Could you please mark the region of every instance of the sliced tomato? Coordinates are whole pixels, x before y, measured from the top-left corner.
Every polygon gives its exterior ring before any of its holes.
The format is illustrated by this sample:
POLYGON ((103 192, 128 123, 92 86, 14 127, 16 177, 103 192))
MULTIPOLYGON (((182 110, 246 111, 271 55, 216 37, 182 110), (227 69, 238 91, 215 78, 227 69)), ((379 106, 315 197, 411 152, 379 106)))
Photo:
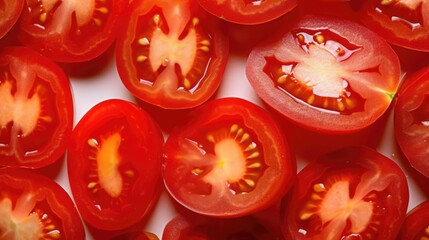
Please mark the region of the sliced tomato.
POLYGON ((16 166, 34 168, 46 166, 56 161, 64 154, 68 140, 72 130, 74 109, 70 86, 67 76, 55 63, 39 54, 25 47, 0 48, 0 165, 7 166, 16 166))
POLYGON ((429 163, 427 159, 429 156, 429 142, 428 144, 429 136, 429 67, 427 67, 406 77, 405 83, 399 92, 394 110, 394 127, 396 139, 402 151, 412 166, 418 171, 429 178, 429 163))
POLYGON ((155 234, 148 232, 130 232, 132 233, 128 233, 120 235, 110 240, 159 240, 159 239, 155 234))
POLYGON ((352 147, 342 149, 329 153, 310 163, 299 172, 296 182, 286 202, 284 209, 283 231, 286 239, 294 239, 298 240, 307 239, 360 239, 383 240, 395 240, 401 225, 405 218, 408 204, 409 192, 405 175, 396 163, 372 149, 364 147, 352 147))
POLYGON ((414 208, 409 212, 406 218, 404 223, 402 225, 400 233, 397 240, 404 240, 417 239, 422 240, 429 239, 429 201, 425 201, 414 208))
POLYGON ((187 117, 186 123, 173 129, 166 142, 164 149, 163 177, 167 189, 176 200, 188 209, 201 214, 220 217, 235 217, 253 213, 270 206, 280 199, 290 187, 296 172, 296 164, 281 130, 267 112, 254 104, 245 100, 237 98, 223 98, 211 101, 191 112, 187 117))
POLYGON ((228 21, 240 24, 258 24, 267 22, 275 19, 289 12, 298 5, 298 0, 214 0, 198 0, 199 4, 207 11, 220 18, 228 21))
POLYGON ((90 60, 102 54, 112 44, 121 25, 121 21, 126 19, 124 12, 129 3, 129 0, 113 0, 109 1, 101 0, 87 0, 83 1, 67 0, 58 1, 56 0, 27 0, 21 17, 19 38, 21 42, 58 62, 81 62, 90 60))
POLYGON ((96 228, 106 230, 121 230, 131 226, 144 219, 154 206, 162 189, 161 180, 161 161, 163 138, 161 131, 148 114, 136 105, 123 100, 111 99, 98 104, 87 112, 74 129, 68 151, 67 162, 70 186, 77 206, 84 220, 96 228))
POLYGON ((26 170, 15 168, 2 168, 0 172, 0 238, 5 240, 12 239, 26 239, 30 240, 47 239, 85 239, 85 234, 82 222, 76 209, 69 195, 54 181, 44 176, 26 170))
POLYGON ((327 16, 306 15, 298 20, 281 35, 254 48, 247 61, 246 74, 249 81, 259 96, 269 105, 288 119, 306 128, 325 133, 351 133, 365 128, 374 123, 388 108, 397 90, 400 80, 400 64, 397 56, 390 46, 382 39, 374 33, 355 22, 327 16))
POLYGON ((18 20, 21 14, 24 4, 24 0, 16 0, 12 1, 4 0, 0 0, 0 39, 4 36, 5 36, 18 20))
POLYGON ((165 1, 161 0, 151 1, 135 0, 132 4, 128 26, 119 37, 117 44, 117 68, 122 81, 132 94, 142 100, 163 108, 174 109, 192 108, 206 101, 215 93, 219 86, 226 66, 228 53, 228 38, 222 33, 217 21, 198 7, 194 0, 183 0, 165 1))
POLYGON ((391 43, 396 45, 420 51, 429 51, 429 2, 425 0, 414 0, 410 1, 404 0, 352 0, 351 3, 357 14, 357 18, 369 28, 377 33, 391 43))

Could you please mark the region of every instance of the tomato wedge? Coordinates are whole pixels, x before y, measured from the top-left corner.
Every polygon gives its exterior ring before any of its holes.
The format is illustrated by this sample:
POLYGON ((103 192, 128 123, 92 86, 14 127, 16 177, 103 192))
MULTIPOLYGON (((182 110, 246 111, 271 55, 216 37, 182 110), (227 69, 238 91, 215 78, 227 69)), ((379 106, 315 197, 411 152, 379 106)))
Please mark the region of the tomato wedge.
POLYGON ((389 45, 381 38, 356 22, 327 16, 305 15, 295 22, 281 34, 253 49, 248 58, 246 65, 246 74, 249 81, 256 92, 266 103, 288 119, 308 129, 320 132, 340 134, 355 132, 363 129, 374 123, 388 108, 397 90, 400 80, 400 65, 398 57, 389 45))
POLYGON ((174 109, 192 108, 201 104, 206 101, 215 93, 219 86, 226 66, 228 54, 228 39, 221 31, 218 21, 197 6, 194 0, 179 0, 167 1, 159 0, 153 1, 135 0, 132 4, 128 26, 119 37, 117 44, 117 68, 123 83, 131 93, 140 99, 149 103, 163 108, 174 109))
POLYGON ((42 175, 36 174, 27 170, 15 168, 2 168, 0 172, 0 238, 5 240, 12 239, 67 239, 71 240, 80 239, 85 239, 85 234, 82 222, 72 200, 66 192, 54 181, 42 175))
POLYGON ((0 17, 1 15, 0 22, 0 39, 4 36, 5 36, 18 20, 21 14, 24 4, 24 0, 16 0, 12 1, 4 0, 0 0, 0 17))
POLYGON ((164 147, 164 157, 163 172, 164 182, 169 192, 180 204, 193 211, 201 214, 225 218, 241 216, 259 211, 272 205, 284 195, 291 185, 296 172, 296 162, 291 154, 287 143, 279 127, 267 112, 254 104, 245 100, 237 98, 223 98, 211 101, 192 111, 187 117, 188 122, 173 129, 168 138, 164 147))
POLYGON ((26 47, 7 47, 0 49, 0 166, 17 166, 31 168, 39 168, 51 164, 59 159, 64 153, 72 130, 74 109, 69 80, 60 67, 49 59, 26 47))
POLYGON ((97 229, 110 230, 121 230, 129 227, 144 219, 149 213, 157 201, 162 188, 161 167, 162 146, 164 141, 160 128, 156 125, 148 114, 137 106, 124 100, 110 99, 97 104, 87 112, 79 122, 73 131, 68 151, 67 163, 70 186, 77 206, 84 220, 97 229))
POLYGON ((124 12, 129 3, 129 0, 113 0, 109 1, 101 0, 86 0, 82 1, 70 0, 27 0, 21 17, 19 39, 25 45, 37 50, 55 61, 62 62, 81 62, 88 61, 95 58, 105 52, 115 39, 122 20, 126 19, 124 12))
POLYGON ((414 208, 409 212, 401 228, 401 230, 397 240, 403 240, 418 239, 422 240, 429 239, 429 201, 425 201, 414 208))
POLYGON ((283 214, 283 230, 285 238, 298 240, 307 239, 357 239, 390 240, 395 239, 405 218, 408 204, 409 192, 406 177, 400 168, 391 160, 372 149, 364 147, 350 147, 331 152, 311 162, 298 173, 297 180, 286 202, 283 214))

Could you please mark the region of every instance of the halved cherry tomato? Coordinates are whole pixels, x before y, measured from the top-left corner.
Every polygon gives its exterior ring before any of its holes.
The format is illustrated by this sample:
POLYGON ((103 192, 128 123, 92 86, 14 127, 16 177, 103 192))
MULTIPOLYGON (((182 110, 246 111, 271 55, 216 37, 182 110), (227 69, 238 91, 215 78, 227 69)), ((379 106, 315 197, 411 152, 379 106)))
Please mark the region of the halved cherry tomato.
POLYGON ((296 172, 296 164, 281 130, 267 112, 254 104, 245 100, 237 98, 223 98, 211 101, 192 111, 187 117, 187 122, 173 129, 168 138, 164 147, 163 177, 167 189, 176 200, 188 209, 201 214, 226 218, 240 216, 253 213, 270 206, 280 199, 290 187, 296 172))
POLYGON ((207 11, 216 16, 224 20, 240 24, 258 24, 267 22, 275 19, 289 12, 298 5, 298 0, 198 0, 199 4, 207 11))
POLYGON ((74 129, 68 151, 68 157, 67 162, 70 186, 77 206, 84 220, 96 228, 107 230, 117 230, 124 229, 133 225, 144 219, 157 201, 161 188, 161 162, 163 138, 161 131, 148 114, 136 105, 123 100, 111 99, 98 104, 88 111, 74 129))
POLYGON ((217 20, 199 8, 194 0, 155 0, 149 1, 135 0, 132 4, 130 13, 131 17, 127 28, 119 37, 117 44, 117 66, 119 74, 124 84, 134 95, 140 99, 163 108, 176 109, 191 108, 201 104, 206 101, 215 93, 219 86, 226 66, 228 53, 228 41, 226 35, 222 33, 217 20))
POLYGON ((399 92, 394 110, 394 127, 396 139, 402 151, 412 166, 418 171, 429 178, 429 163, 428 159, 429 155, 429 116, 429 67, 427 67, 407 77, 403 86, 399 92))
POLYGON ((320 240, 341 239, 395 240, 406 214, 409 196, 407 181, 401 169, 391 160, 372 149, 364 147, 352 147, 331 152, 308 164, 298 174, 297 180, 286 201, 283 214, 284 218, 283 224, 284 238, 289 239, 299 240, 308 239, 320 240))
POLYGON ((363 22, 367 27, 376 32, 388 41, 393 44, 412 49, 422 51, 429 51, 429 2, 425 0, 352 0, 351 2, 353 7, 357 13, 357 18, 363 22))
POLYGON ((0 0, 0 39, 12 28, 19 18, 24 5, 24 0, 16 0, 12 1, 4 0, 0 0))
POLYGON ((409 212, 406 218, 404 223, 402 225, 400 233, 397 240, 424 240, 429 239, 429 201, 425 201, 414 208, 409 212))
POLYGON ((8 240, 11 239, 26 239, 30 240, 47 239, 60 239, 81 240, 85 239, 85 234, 82 222, 76 209, 69 195, 54 181, 44 176, 26 170, 15 168, 2 168, 0 172, 0 239, 8 240))
POLYGON ((34 168, 46 166, 58 160, 64 153, 73 125, 73 101, 68 78, 60 68, 49 59, 26 47, 0 48, 0 165, 7 166, 16 166, 34 168))
POLYGON ((397 90, 400 80, 400 64, 397 56, 390 46, 382 39, 374 33, 355 22, 326 16, 306 15, 298 20, 279 37, 266 42, 253 49, 247 61, 246 72, 249 81, 259 96, 269 105, 288 119, 306 128, 325 133, 351 133, 365 128, 374 123, 388 108, 397 90))
POLYGON ((19 38, 21 42, 58 62, 81 62, 90 60, 102 54, 112 44, 121 25, 121 21, 125 20, 124 12, 129 3, 129 0, 113 0, 109 1, 101 0, 86 0, 82 1, 70 0, 27 0, 21 17, 19 38))

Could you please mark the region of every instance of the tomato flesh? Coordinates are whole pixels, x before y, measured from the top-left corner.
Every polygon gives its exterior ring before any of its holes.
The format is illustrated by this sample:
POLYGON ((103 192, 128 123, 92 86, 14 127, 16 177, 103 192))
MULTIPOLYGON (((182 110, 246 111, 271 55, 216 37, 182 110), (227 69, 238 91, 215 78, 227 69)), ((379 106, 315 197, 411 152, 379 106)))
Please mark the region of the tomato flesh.
POLYGON ((10 2, 10 1, 5 0, 1 0, 0 3, 0 16, 2 16, 0 19, 0 39, 4 37, 10 30, 18 20, 24 5, 24 0, 18 0, 10 2))
POLYGON ((412 209, 408 214, 401 228, 401 231, 397 239, 400 240, 415 239, 424 240, 429 239, 429 224, 428 220, 429 214, 429 201, 424 201, 412 209))

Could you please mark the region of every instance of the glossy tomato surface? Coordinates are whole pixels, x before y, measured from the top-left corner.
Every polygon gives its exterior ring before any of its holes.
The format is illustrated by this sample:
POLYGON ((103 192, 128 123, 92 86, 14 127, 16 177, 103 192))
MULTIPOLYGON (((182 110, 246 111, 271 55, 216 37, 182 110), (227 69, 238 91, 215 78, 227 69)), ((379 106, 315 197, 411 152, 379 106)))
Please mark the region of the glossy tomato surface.
POLYGON ((198 2, 205 10, 222 19, 239 24, 258 24, 267 22, 275 19, 289 12, 297 6, 299 0, 266 0, 262 1, 256 0, 198 0, 198 2))
POLYGON ((161 189, 161 161, 163 138, 161 131, 148 114, 136 105, 123 100, 113 99, 101 102, 88 111, 79 122, 72 133, 71 143, 69 147, 67 163, 70 186, 77 206, 84 220, 96 228, 107 230, 117 230, 126 228, 141 221, 150 211, 157 200, 161 189))
POLYGON ((9 31, 18 20, 21 14, 24 4, 24 0, 16 0, 12 1, 6 0, 0 0, 0 40, 9 31))
POLYGON ((87 0, 83 1, 67 0, 60 1, 52 0, 27 0, 21 17, 19 38, 22 43, 38 51, 56 61, 61 62, 81 62, 90 60, 102 54, 112 44, 121 25, 121 21, 125 21, 124 11, 128 5, 128 0, 87 0))
POLYGON ((187 117, 185 123, 175 128, 170 134, 164 147, 164 155, 163 174, 165 185, 172 196, 185 207, 195 212, 206 215, 228 218, 250 214, 272 205, 284 195, 291 185, 296 172, 296 163, 290 151, 282 132, 267 112, 251 102, 237 98, 224 98, 211 101, 191 112, 187 117))
POLYGON ((401 227, 401 231, 397 239, 398 240, 424 240, 429 238, 429 201, 424 201, 411 210, 408 214, 405 221, 401 227))
POLYGON ((429 177, 429 164, 428 160, 429 154, 429 120, 428 116, 429 112, 429 66, 406 77, 405 82, 398 94, 396 104, 394 110, 394 123, 396 139, 402 151, 412 166, 421 173, 427 177, 429 177))
POLYGON ((400 64, 397 56, 388 44, 377 35, 355 22, 327 16, 305 15, 298 20, 282 34, 257 46, 249 55, 246 66, 246 74, 250 83, 258 95, 271 107, 293 122, 312 130, 328 133, 349 133, 358 131, 371 125, 387 110, 398 87, 400 79, 400 64))
POLYGON ((82 222, 72 200, 66 192, 54 181, 46 177, 26 170, 15 168, 2 168, 0 172, 0 238, 5 240, 14 239, 58 239, 81 240, 85 239, 85 234, 82 222))
POLYGON ((403 0, 351 0, 352 4, 357 14, 357 18, 372 30, 376 32, 381 36, 391 43, 400 46, 420 51, 429 51, 429 2, 426 0, 415 0, 411 1, 403 0))
POLYGON ((67 76, 54 62, 26 47, 8 47, 0 49, 0 166, 17 166, 31 168, 39 168, 50 164, 56 161, 63 155, 72 130, 74 109, 70 86, 67 76))
POLYGON ((137 0, 132 3, 130 14, 131 18, 126 29, 119 37, 117 44, 116 62, 119 74, 124 84, 131 93, 140 99, 157 106, 169 109, 178 109, 191 108, 199 105, 208 100, 218 89, 226 66, 228 54, 228 41, 226 35, 221 31, 218 20, 201 9, 194 0, 154 1, 137 0))
POLYGON ((409 196, 407 181, 404 174, 397 164, 388 158, 372 149, 364 147, 351 147, 335 151, 322 156, 316 160, 311 162, 298 173, 297 180, 286 202, 283 214, 283 230, 286 239, 294 239, 298 240, 305 239, 361 239, 384 240, 394 240, 406 215, 409 196))

